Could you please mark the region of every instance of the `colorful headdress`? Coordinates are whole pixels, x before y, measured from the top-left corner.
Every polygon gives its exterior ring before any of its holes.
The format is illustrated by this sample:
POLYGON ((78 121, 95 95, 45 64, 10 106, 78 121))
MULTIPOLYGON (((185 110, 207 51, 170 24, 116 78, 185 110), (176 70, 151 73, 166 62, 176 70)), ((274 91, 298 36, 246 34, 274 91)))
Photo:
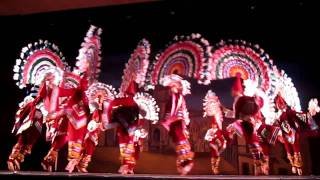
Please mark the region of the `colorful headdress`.
POLYGON ((208 41, 199 34, 191 34, 191 36, 176 36, 173 41, 169 43, 169 44, 165 50, 156 55, 155 59, 148 69, 147 78, 147 89, 152 87, 160 83, 160 81, 164 76, 172 74, 177 74, 183 76, 191 77, 197 79, 199 83, 204 84, 209 84, 211 79, 211 62, 211 47, 208 41))
POLYGON ((160 84, 163 86, 171 87, 174 84, 179 85, 182 90, 182 95, 186 95, 191 93, 190 89, 191 87, 190 88, 190 83, 188 81, 184 80, 179 75, 173 74, 172 74, 164 76, 160 81, 160 84))
POLYGON ((114 88, 110 85, 104 84, 105 83, 95 82, 90 86, 86 92, 86 94, 88 98, 89 102, 94 102, 99 98, 103 100, 103 101, 112 100, 116 98, 117 97, 117 93, 114 88))
POLYGON ((215 122, 212 123, 217 123, 217 124, 220 130, 222 128, 223 116, 221 108, 221 104, 218 97, 215 93, 210 90, 209 90, 206 95, 204 99, 203 108, 204 112, 203 113, 203 117, 210 116, 214 116, 215 122))
POLYGON ((17 81, 16 85, 21 89, 29 85, 35 85, 36 83, 37 76, 43 73, 43 71, 51 67, 57 67, 64 71, 67 67, 67 62, 66 64, 65 59, 59 49, 56 45, 47 41, 40 40, 23 48, 20 55, 20 58, 16 60, 16 63, 13 70, 14 74, 13 79, 17 81))
POLYGON ((139 112, 139 118, 149 120, 154 122, 152 123, 156 123, 159 119, 159 110, 160 110, 155 100, 150 94, 146 93, 137 93, 134 97, 134 101, 138 104, 139 108, 145 112, 143 113, 139 112))
POLYGON ((67 89, 78 88, 80 84, 80 80, 81 80, 80 76, 77 75, 69 71, 65 71, 63 75, 64 75, 63 80, 63 87, 67 89))
POLYGON ((76 72, 80 72, 85 71, 86 74, 88 79, 89 85, 93 83, 99 76, 100 71, 101 59, 100 55, 101 53, 100 48, 101 50, 100 36, 102 32, 102 29, 96 27, 92 25, 91 25, 87 33, 83 43, 81 45, 81 49, 79 50, 79 54, 77 58, 76 66, 74 70, 76 72), (85 69, 83 69, 84 66, 89 66, 85 69))
POLYGON ((57 86, 59 86, 59 85, 63 78, 63 75, 64 71, 57 67, 50 67, 44 70, 37 76, 36 77, 35 84, 36 86, 40 86, 41 84, 45 79, 48 75, 51 75, 55 78, 52 81, 53 84, 57 86))
POLYGON ((134 82, 140 87, 144 86, 145 82, 145 79, 149 63, 150 45, 150 44, 146 39, 142 39, 138 44, 137 48, 135 49, 127 63, 126 62, 125 68, 123 72, 122 81, 119 91, 121 96, 130 87, 134 82))
POLYGON ((233 77, 240 75, 243 80, 249 79, 254 80, 258 82, 258 87, 264 91, 269 91, 273 86, 270 77, 272 61, 266 53, 258 45, 254 45, 245 41, 241 40, 229 40, 227 41, 221 41, 214 46, 212 54, 212 79, 223 79, 233 77))

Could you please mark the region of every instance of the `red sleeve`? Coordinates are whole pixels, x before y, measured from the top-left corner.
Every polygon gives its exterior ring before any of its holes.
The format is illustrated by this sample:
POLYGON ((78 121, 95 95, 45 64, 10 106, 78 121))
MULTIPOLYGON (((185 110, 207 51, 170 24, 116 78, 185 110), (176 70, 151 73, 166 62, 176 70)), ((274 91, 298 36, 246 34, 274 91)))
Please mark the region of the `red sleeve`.
POLYGON ((67 89, 65 88, 59 87, 59 97, 72 96, 74 93, 76 89, 76 88, 67 89))
POLYGON ((36 105, 46 96, 46 84, 44 83, 42 83, 37 95, 34 100, 33 102, 35 106, 36 105))

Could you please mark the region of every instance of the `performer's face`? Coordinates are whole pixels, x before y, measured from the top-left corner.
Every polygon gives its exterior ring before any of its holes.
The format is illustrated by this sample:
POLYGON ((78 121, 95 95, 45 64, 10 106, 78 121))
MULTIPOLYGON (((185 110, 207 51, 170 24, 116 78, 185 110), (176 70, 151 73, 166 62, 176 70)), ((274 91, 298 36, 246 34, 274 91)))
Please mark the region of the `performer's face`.
POLYGON ((182 91, 180 90, 182 90, 180 85, 177 83, 173 83, 171 86, 171 91, 174 93, 178 93, 182 91))
POLYGON ((277 103, 276 102, 276 107, 280 110, 284 110, 286 107, 287 106, 283 103, 279 103, 281 102, 277 103))
POLYGON ((231 93, 232 97, 237 97, 242 95, 240 91, 232 91, 231 93))
POLYGON ((100 105, 104 104, 103 103, 103 96, 102 95, 98 95, 96 99, 95 98, 96 103, 98 103, 100 105))
POLYGON ((50 74, 47 75, 45 79, 45 81, 46 85, 52 88, 54 86, 54 82, 55 76, 54 75, 50 73, 50 74))
POLYGON ((212 127, 213 129, 217 129, 218 128, 217 124, 214 124, 213 122, 212 127))
POLYGON ((89 66, 89 61, 86 59, 84 58, 80 60, 79 70, 82 72, 86 72, 88 70, 89 66))
POLYGON ((103 97, 101 95, 99 98, 99 104, 102 104, 103 102, 103 97))
POLYGON ((314 107, 313 109, 310 109, 309 112, 311 116, 312 116, 316 115, 317 111, 314 107))
POLYGON ((285 101, 280 94, 278 94, 275 99, 275 104, 277 109, 279 110, 283 110, 287 108, 287 105, 285 101))

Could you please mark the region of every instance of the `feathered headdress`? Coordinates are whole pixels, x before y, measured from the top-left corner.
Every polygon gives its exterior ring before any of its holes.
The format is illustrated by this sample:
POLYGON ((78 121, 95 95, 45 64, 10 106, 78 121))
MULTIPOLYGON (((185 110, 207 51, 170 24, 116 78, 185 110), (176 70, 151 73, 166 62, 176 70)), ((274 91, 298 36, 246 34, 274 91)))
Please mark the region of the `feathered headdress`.
POLYGON ((190 88, 190 83, 188 81, 184 80, 179 75, 173 74, 172 74, 164 76, 160 81, 160 84, 163 86, 171 87, 174 84, 178 85, 182 90, 181 92, 183 96, 184 95, 191 94, 190 88))
POLYGON ((141 88, 144 84, 147 71, 149 63, 150 45, 150 44, 146 39, 142 39, 138 44, 137 48, 135 49, 127 63, 126 63, 124 71, 123 70, 122 82, 119 89, 120 95, 123 95, 134 82, 141 88))
POLYGON ((43 70, 42 73, 37 76, 36 75, 35 85, 40 86, 41 84, 45 79, 48 75, 52 75, 53 77, 52 83, 57 86, 59 86, 59 85, 63 78, 63 75, 64 71, 57 67, 50 67, 50 68, 43 70))
POLYGON ((80 73, 85 72, 87 75, 88 80, 89 84, 91 84, 99 77, 101 61, 100 53, 101 55, 101 50, 100 36, 102 32, 102 29, 96 27, 92 25, 91 25, 87 33, 83 43, 81 45, 81 49, 79 49, 79 54, 77 58, 76 66, 74 70, 76 73, 80 73))
POLYGON ((157 54, 152 64, 150 64, 147 75, 145 89, 153 89, 155 85, 159 84, 162 78, 167 75, 173 74, 177 74, 182 76, 191 77, 198 80, 198 84, 209 84, 211 79, 211 75, 210 71, 212 70, 211 65, 211 52, 212 48, 207 40, 198 33, 193 33, 187 37, 183 35, 174 37, 173 41, 169 42, 164 50, 157 54))
POLYGON ((242 79, 247 80, 245 79, 257 80, 258 83, 258 87, 265 91, 269 91, 271 88, 270 76, 269 71, 271 67, 272 61, 269 56, 259 45, 250 43, 243 40, 228 40, 226 41, 222 40, 213 47, 212 58, 212 71, 211 71, 213 79, 223 79, 238 76, 236 75, 240 74, 242 79))
POLYGON ((117 97, 117 93, 114 88, 110 85, 104 84, 105 83, 95 82, 90 86, 86 92, 86 94, 88 98, 89 102, 93 102, 97 100, 98 98, 102 98, 103 101, 110 100, 112 100, 116 98, 117 97))
POLYGON ((51 67, 57 67, 63 70, 67 69, 67 64, 65 61, 65 59, 59 49, 56 45, 47 41, 40 40, 32 44, 31 43, 27 46, 23 48, 20 54, 20 58, 16 60, 16 63, 13 69, 14 73, 13 79, 17 81, 16 85, 21 89, 29 85, 35 85, 39 75, 43 74, 44 70, 45 70, 51 67))
POLYGON ((215 93, 210 90, 209 90, 206 95, 204 99, 203 108, 203 117, 210 116, 214 116, 215 118, 215 120, 220 130, 222 127, 223 117, 221 108, 221 104, 218 97, 215 93))
POLYGON ((80 76, 77 75, 69 71, 65 71, 63 75, 64 75, 63 78, 63 87, 67 89, 78 88, 80 84, 81 79, 80 76))
POLYGON ((153 121, 153 125, 154 124, 159 120, 159 110, 160 110, 155 100, 150 94, 146 93, 138 93, 133 97, 134 101, 138 104, 139 108, 145 112, 141 113, 140 111, 139 116, 139 118, 148 120, 153 121))

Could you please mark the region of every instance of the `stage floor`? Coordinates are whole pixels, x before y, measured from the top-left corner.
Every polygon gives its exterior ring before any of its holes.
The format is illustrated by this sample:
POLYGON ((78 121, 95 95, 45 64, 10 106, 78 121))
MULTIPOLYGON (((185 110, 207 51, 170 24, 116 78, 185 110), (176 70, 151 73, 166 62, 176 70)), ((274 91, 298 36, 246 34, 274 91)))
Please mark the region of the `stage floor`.
POLYGON ((266 176, 256 176, 234 175, 189 175, 185 176, 173 175, 148 174, 123 175, 118 174, 106 173, 78 173, 56 172, 51 172, 25 171, 18 172, 0 171, 0 175, 1 179, 24 179, 24 180, 29 178, 34 179, 46 179, 48 180, 53 179, 57 179, 61 180, 66 179, 180 179, 178 180, 185 179, 200 179, 204 180, 209 179, 218 179, 227 180, 234 179, 241 180, 248 179, 252 180, 269 179, 277 180, 290 179, 320 179, 320 176, 278 176, 274 175, 266 176))

